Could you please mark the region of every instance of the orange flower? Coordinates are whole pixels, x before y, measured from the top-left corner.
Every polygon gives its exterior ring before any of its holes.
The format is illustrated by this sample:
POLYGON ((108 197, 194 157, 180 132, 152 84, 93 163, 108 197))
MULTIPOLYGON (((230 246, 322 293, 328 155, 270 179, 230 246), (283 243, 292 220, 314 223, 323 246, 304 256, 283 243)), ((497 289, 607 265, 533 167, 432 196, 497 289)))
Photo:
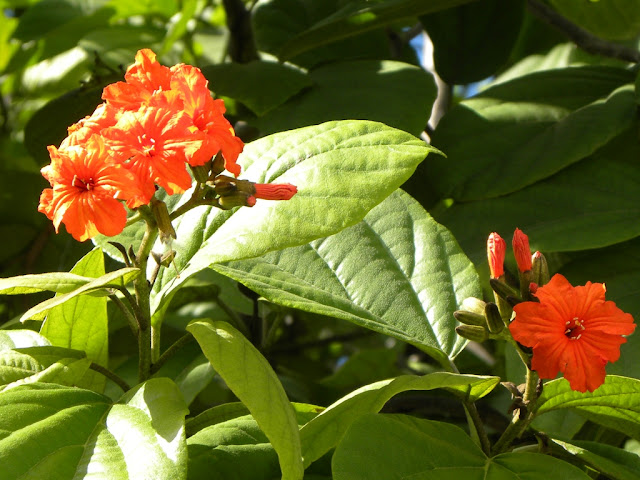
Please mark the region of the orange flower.
POLYGON ((180 97, 183 101, 184 111, 191 116, 194 126, 198 131, 199 137, 202 141, 202 148, 188 161, 191 165, 196 166, 204 164, 220 151, 225 159, 225 169, 237 177, 242 169, 236 163, 238 156, 242 152, 244 145, 241 139, 237 137, 230 123, 224 116, 225 111, 224 102, 219 99, 213 99, 208 88, 208 82, 198 68, 188 65, 180 64, 171 67, 172 76, 171 89, 180 92, 180 97))
POLYGON ((156 54, 149 49, 142 49, 135 55, 135 63, 128 68, 125 77, 126 82, 117 82, 104 88, 102 97, 108 104, 123 110, 136 110, 143 104, 150 104, 154 97, 165 98, 165 92, 170 91, 171 72, 168 67, 162 66, 156 59, 156 54))
POLYGON ((531 367, 542 378, 552 379, 562 372, 573 390, 582 392, 595 390, 605 381, 605 363, 617 361, 620 355, 619 348, 627 340, 621 335, 630 335, 634 330, 633 316, 618 309, 613 301, 605 301, 605 284, 588 282, 585 286, 573 287, 561 274, 555 274, 549 283, 538 288, 535 294, 540 302, 524 302, 513 307, 516 315, 509 328, 514 339, 526 346, 534 348, 531 367))
POLYGON ((498 233, 494 232, 488 237, 487 244, 488 261, 490 269, 490 277, 496 279, 504 275, 504 261, 506 253, 506 243, 498 233))
MULTIPOLYGON (((187 114, 162 108, 142 106, 138 112, 129 111, 123 114, 116 125, 102 131, 106 145, 126 159, 124 166, 131 171, 141 180, 144 193, 138 204, 148 203, 155 192, 154 182, 163 187, 170 195, 183 192, 191 186, 192 180, 186 168, 185 161, 189 158, 200 148, 201 144, 190 131, 191 121, 187 114)), ((134 200, 127 205, 132 208, 137 206, 134 200)))
POLYGON ((60 149, 75 145, 83 145, 93 134, 98 133, 103 129, 116 124, 119 115, 119 111, 110 105, 103 103, 97 107, 93 114, 82 119, 68 128, 69 135, 61 142, 60 149))
POLYGON ((64 223, 69 233, 78 241, 84 241, 100 233, 109 236, 117 235, 122 231, 126 223, 126 210, 120 200, 126 200, 140 195, 138 181, 125 169, 116 163, 99 136, 94 135, 87 142, 86 149, 74 145, 58 151, 53 145, 48 147, 52 163, 41 170, 43 175, 50 183, 52 188, 43 190, 38 210, 52 220, 57 233, 60 223, 64 223))

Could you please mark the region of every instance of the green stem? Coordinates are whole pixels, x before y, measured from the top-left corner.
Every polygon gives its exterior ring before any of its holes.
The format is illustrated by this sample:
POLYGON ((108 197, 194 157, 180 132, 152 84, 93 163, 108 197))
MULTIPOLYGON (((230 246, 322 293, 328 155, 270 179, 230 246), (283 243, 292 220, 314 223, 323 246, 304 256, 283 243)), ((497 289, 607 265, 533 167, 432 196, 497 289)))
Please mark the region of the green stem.
POLYGON ((243 334, 246 338, 250 338, 250 333, 245 323, 234 310, 229 307, 223 300, 217 296, 214 300, 219 307, 229 316, 231 321, 230 323, 243 334))
POLYGON ((152 366, 151 371, 152 374, 156 373, 158 370, 184 346, 194 340, 194 338, 189 332, 181 337, 164 352, 152 366))
POLYGON ((142 382, 149 378, 152 354, 151 353, 151 337, 150 286, 146 276, 147 264, 150 253, 155 240, 158 234, 158 230, 155 223, 152 219, 146 218, 146 230, 142 240, 136 257, 137 267, 141 270, 141 274, 134 280, 134 288, 138 307, 136 318, 139 330, 138 340, 139 358, 139 381, 142 382))
POLYGON ((113 294, 108 296, 118 307, 123 313, 134 335, 137 337, 138 333, 138 324, 134 315, 132 312, 117 295, 113 294))
POLYGON ((102 366, 93 362, 89 365, 89 368, 101 374, 116 384, 125 392, 129 391, 130 387, 127 382, 113 372, 102 366))

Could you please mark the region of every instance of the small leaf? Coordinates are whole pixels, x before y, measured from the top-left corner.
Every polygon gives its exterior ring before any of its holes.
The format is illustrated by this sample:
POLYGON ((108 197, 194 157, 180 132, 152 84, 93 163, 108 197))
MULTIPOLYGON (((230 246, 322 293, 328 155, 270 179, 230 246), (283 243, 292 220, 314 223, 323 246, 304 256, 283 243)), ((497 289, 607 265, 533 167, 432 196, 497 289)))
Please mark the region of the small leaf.
POLYGON ((364 480, 372 478, 389 479, 428 478, 441 479, 468 478, 490 480, 517 480, 525 478, 561 478, 586 480, 591 478, 576 467, 550 456, 533 453, 508 453, 489 458, 475 445, 464 431, 455 425, 401 415, 370 414, 360 418, 349 428, 334 454, 332 463, 333 479, 338 480, 364 480))
POLYGON ((541 414, 558 409, 571 408, 581 415, 594 422, 619 431, 640 441, 640 380, 626 377, 607 375, 604 384, 593 392, 583 393, 571 390, 569 383, 563 377, 546 383, 537 405, 537 414, 541 414))
POLYGON ((50 342, 38 333, 31 330, 8 330, 4 331, 0 331, 0 352, 7 350, 11 350, 15 348, 23 348, 41 346, 49 346, 50 342))
POLYGON ((50 273, 26 275, 0 279, 0 294, 5 295, 11 295, 35 293, 43 291, 50 291, 58 293, 67 293, 85 285, 94 279, 92 278, 64 272, 53 272, 50 273))
POLYGON ((412 390, 430 390, 438 388, 443 388, 462 397, 468 397, 471 402, 491 392, 500 381, 499 377, 486 377, 439 372, 420 377, 409 375, 400 376, 394 379, 386 380, 362 387, 334 403, 312 420, 301 428, 300 433, 302 444, 305 468, 338 444, 346 431, 352 424, 365 414, 378 412, 390 398, 401 392, 412 390))
POLYGON ((187 328, 194 336, 214 368, 237 397, 246 405, 258 424, 273 446, 278 455, 283 480, 291 480, 302 479, 303 473, 300 439, 294 411, 279 380, 267 361, 243 335, 224 322, 193 321, 187 328))
POLYGON ((306 311, 340 318, 413 344, 445 365, 462 350, 466 341, 454 333, 456 322, 453 313, 466 297, 482 297, 477 273, 448 231, 430 218, 428 214, 417 202, 404 192, 397 191, 368 213, 362 222, 333 236, 318 240, 307 245, 271 253, 262 257, 213 265, 214 269, 244 284, 272 302, 306 311))
POLYGON ((54 471, 57 479, 84 478, 97 472, 107 478, 146 480, 184 480, 186 476, 186 448, 184 434, 184 416, 188 412, 175 385, 169 379, 152 379, 130 391, 115 405, 106 397, 92 391, 49 384, 24 385, 0 393, 0 429, 3 433, 0 443, 0 458, 3 480, 21 480, 27 478, 51 478, 54 471))

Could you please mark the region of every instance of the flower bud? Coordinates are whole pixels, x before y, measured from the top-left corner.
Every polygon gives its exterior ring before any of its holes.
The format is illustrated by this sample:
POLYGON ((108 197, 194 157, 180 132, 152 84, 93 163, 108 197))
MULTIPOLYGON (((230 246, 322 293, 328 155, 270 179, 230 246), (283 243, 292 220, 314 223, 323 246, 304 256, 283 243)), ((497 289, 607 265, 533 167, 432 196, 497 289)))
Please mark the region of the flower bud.
POLYGON ((455 328, 457 334, 467 339, 481 343, 489 338, 489 336, 487 331, 484 327, 478 326, 460 325, 455 328))
POLYGON ((259 199, 274 200, 290 200, 297 192, 297 187, 288 183, 282 184, 259 184, 257 183, 253 185, 255 190, 254 196, 259 199))
POLYGON ((241 192, 236 192, 231 194, 222 196, 218 199, 218 201, 222 209, 226 210, 234 208, 240 206, 253 206, 255 203, 255 199, 252 204, 249 200, 253 197, 241 192))
POLYGON ((514 288, 507 284, 496 279, 490 279, 490 286, 498 296, 512 303, 509 299, 516 299, 518 304, 522 300, 520 296, 520 292, 514 288))
POLYGON ((212 162, 208 160, 204 165, 194 166, 190 165, 190 168, 193 173, 194 177, 198 183, 203 184, 209 180, 210 173, 212 162))
POLYGON ((487 252, 491 278, 498 278, 504 275, 504 262, 506 251, 506 243, 498 233, 494 232, 489 235, 487 242, 487 252))
POLYGON ((501 332, 505 326, 499 311, 498 306, 494 303, 488 302, 485 307, 485 315, 488 328, 490 332, 496 334, 501 332))
POLYGON ((483 326, 487 323, 484 315, 483 315, 468 311, 460 310, 453 313, 453 314, 457 321, 466 325, 483 326))
POLYGON ((532 262, 528 236, 521 231, 520 229, 516 228, 513 238, 512 244, 517 265, 520 272, 526 272, 532 269, 532 262))
POLYGON ((547 262, 545 256, 541 252, 537 251, 532 255, 532 267, 533 277, 532 281, 538 285, 545 285, 549 280, 549 271, 547 262))
POLYGON ((466 297, 460 306, 461 310, 474 313, 480 315, 484 315, 484 313, 486 302, 475 297, 466 297))

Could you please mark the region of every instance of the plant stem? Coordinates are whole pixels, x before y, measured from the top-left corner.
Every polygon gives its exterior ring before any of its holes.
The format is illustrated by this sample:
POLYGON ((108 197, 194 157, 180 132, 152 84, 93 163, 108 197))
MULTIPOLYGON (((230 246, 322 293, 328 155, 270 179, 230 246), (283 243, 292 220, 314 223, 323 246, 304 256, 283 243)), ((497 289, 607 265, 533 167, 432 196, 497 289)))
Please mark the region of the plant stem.
POLYGON ((612 42, 604 40, 596 36, 576 25, 558 13, 550 7, 537 0, 528 0, 528 6, 530 11, 535 15, 560 30, 572 40, 578 46, 589 53, 618 59, 629 62, 636 63, 640 62, 640 52, 634 49, 612 42))
POLYGON ((129 391, 130 387, 127 382, 113 372, 102 366, 93 362, 89 365, 89 368, 101 374, 116 384, 125 392, 129 391))
POLYGON ((182 348, 189 343, 195 339, 190 333, 186 333, 170 346, 158 359, 151 367, 151 373, 154 374, 172 357, 182 348))
POLYGON ((130 309, 124 304, 124 302, 114 294, 108 296, 118 307, 123 313, 132 331, 137 338, 138 335, 138 323, 134 315, 130 309))
POLYGON ((138 338, 139 362, 139 381, 142 382, 149 378, 152 354, 151 353, 151 324, 150 301, 150 286, 146 276, 146 272, 149 255, 155 240, 158 234, 158 229, 153 219, 145 218, 146 222, 146 229, 136 257, 137 267, 141 270, 141 274, 135 279, 134 284, 135 293, 138 307, 136 317, 138 324, 139 331, 138 338))
POLYGON ((250 338, 250 333, 245 323, 234 310, 231 309, 223 300, 216 296, 214 300, 217 305, 229 316, 231 321, 230 323, 244 335, 245 337, 250 338))

